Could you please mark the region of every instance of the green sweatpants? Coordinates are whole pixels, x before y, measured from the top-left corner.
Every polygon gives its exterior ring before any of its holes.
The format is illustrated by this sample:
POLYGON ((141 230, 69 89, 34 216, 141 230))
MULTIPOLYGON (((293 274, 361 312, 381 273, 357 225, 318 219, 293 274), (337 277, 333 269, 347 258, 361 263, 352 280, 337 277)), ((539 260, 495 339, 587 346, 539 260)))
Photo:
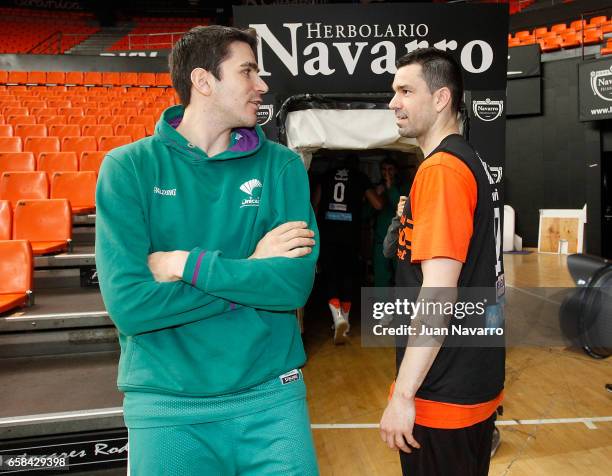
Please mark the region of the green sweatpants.
POLYGON ((129 429, 129 476, 273 476, 277 475, 298 476, 319 475, 305 397, 250 414, 230 419, 199 424, 129 429))

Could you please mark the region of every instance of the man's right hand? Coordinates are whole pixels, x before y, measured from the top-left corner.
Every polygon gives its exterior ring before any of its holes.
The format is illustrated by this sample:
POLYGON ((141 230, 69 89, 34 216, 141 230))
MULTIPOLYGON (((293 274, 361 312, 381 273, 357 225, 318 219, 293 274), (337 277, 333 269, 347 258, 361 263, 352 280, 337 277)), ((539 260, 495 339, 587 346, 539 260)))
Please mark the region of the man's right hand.
POLYGON ((254 252, 248 259, 259 259, 275 257, 280 257, 297 258, 308 254, 312 252, 312 248, 315 244, 314 236, 314 232, 307 228, 308 224, 302 221, 296 221, 282 224, 267 233, 258 243, 254 252))
POLYGON ((396 212, 398 217, 401 217, 406 204, 407 196, 400 196, 400 200, 399 200, 396 212))

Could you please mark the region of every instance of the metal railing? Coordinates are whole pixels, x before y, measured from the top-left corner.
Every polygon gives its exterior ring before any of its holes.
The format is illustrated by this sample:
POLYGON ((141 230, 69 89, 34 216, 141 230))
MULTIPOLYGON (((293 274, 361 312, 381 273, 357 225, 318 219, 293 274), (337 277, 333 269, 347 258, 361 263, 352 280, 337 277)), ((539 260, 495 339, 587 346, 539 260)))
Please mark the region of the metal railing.
POLYGON ((185 33, 184 31, 182 32, 176 32, 131 34, 128 35, 128 50, 141 49, 171 49, 174 45, 185 33))
POLYGON ((93 35, 93 33, 64 33, 60 31, 53 33, 26 52, 29 54, 47 54, 51 55, 62 54, 64 50, 69 49, 84 41, 93 35))

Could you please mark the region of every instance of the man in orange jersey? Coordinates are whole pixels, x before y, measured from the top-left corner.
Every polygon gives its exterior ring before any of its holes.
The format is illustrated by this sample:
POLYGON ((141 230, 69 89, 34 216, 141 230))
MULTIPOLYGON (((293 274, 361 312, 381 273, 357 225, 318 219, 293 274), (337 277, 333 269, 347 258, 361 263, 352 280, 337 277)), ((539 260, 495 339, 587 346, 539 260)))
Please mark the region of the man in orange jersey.
MULTIPOLYGON (((501 203, 487 164, 459 133, 459 111, 463 93, 463 85, 460 67, 450 54, 432 48, 413 51, 399 59, 393 85, 395 93, 389 107, 395 111, 400 135, 416 138, 425 158, 418 170, 401 216, 396 251, 398 262, 396 286, 416 288, 421 298, 425 293, 431 298, 452 294, 461 296, 461 289, 479 287, 490 291, 493 299, 488 302, 483 319, 487 327, 501 328, 501 307, 498 303, 504 291, 504 278, 499 237, 501 203)), ((382 440, 392 449, 399 449, 403 473, 412 476, 483 476, 488 474, 496 410, 501 401, 504 382, 505 349, 502 344, 495 346, 458 346, 450 344, 448 337, 439 339, 437 343, 424 346, 411 337, 407 344, 397 347, 397 379, 380 424, 382 440)))

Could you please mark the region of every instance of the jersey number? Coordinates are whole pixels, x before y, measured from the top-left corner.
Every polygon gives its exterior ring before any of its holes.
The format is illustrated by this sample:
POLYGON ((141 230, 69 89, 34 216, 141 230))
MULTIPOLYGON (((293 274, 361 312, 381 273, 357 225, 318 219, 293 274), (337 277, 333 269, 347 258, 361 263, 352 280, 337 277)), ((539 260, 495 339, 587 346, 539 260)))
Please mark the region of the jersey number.
POLYGON ((345 188, 345 184, 341 182, 337 182, 334 187, 334 193, 333 195, 335 202, 343 202, 344 200, 345 188))

